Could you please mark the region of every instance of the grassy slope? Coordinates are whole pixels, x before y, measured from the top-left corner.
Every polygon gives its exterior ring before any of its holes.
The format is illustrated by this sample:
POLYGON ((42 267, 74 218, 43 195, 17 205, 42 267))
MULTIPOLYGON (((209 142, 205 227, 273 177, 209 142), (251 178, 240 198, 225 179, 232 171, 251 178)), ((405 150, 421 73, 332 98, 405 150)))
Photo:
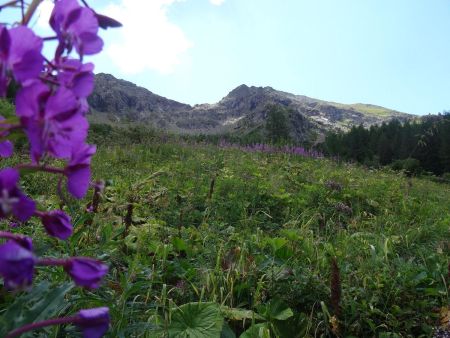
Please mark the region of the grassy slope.
POLYGON ((370 116, 383 117, 387 118, 389 117, 393 117, 405 114, 400 112, 383 107, 369 104, 355 103, 357 104, 347 104, 331 103, 334 105, 340 108, 353 109, 357 111, 370 116))
MULTIPOLYGON (((435 324, 432 309, 448 303, 448 293, 443 283, 449 251, 448 234, 450 191, 448 186, 438 185, 425 180, 411 180, 411 186, 405 178, 390 172, 373 172, 347 165, 337 165, 326 160, 310 160, 273 155, 248 154, 237 151, 224 151, 213 148, 183 148, 164 145, 149 147, 134 147, 100 152, 95 165, 96 176, 113 178, 117 197, 129 192, 129 186, 157 171, 162 173, 131 194, 139 200, 135 215, 141 218, 144 227, 148 225, 153 249, 142 243, 144 252, 154 250, 162 242, 170 244, 174 237, 181 237, 188 246, 188 258, 176 259, 169 263, 172 271, 164 271, 158 258, 137 259, 135 273, 143 278, 145 267, 153 263, 159 270, 155 281, 145 286, 145 294, 157 296, 157 283, 177 284, 182 279, 190 282, 177 298, 176 303, 199 299, 194 290, 205 288, 203 299, 223 302, 230 306, 250 308, 278 294, 297 312, 310 316, 311 333, 317 329, 327 331, 327 323, 318 324, 324 315, 318 305, 321 300, 329 304, 329 258, 336 255, 342 274, 342 332, 358 336, 384 331, 416 335, 429 332, 429 326, 435 324), (223 255, 237 264, 230 276, 215 264, 223 255), (323 185, 330 180, 338 182, 344 186, 341 192, 329 190, 323 185), (336 205, 340 202, 352 207, 351 215, 338 211, 336 205), (207 198, 211 181, 217 175, 211 201, 207 198), (216 280, 217 286, 208 285, 208 281, 216 280), (159 239, 151 238, 161 231, 159 239), (263 288, 257 292, 259 280, 263 288), (167 227, 158 228, 162 221, 167 227)), ((124 260, 134 260, 132 255, 124 260)))
MULTIPOLYGON (((234 308, 256 309, 270 299, 281 298, 291 307, 295 315, 287 326, 303 335, 330 334, 333 329, 326 310, 333 316, 337 313, 330 304, 330 258, 336 257, 341 273, 342 294, 339 330, 345 336, 373 336, 387 331, 403 336, 428 336, 439 318, 434 310, 449 303, 449 294, 445 282, 449 253, 450 187, 419 179, 408 180, 400 175, 387 171, 369 171, 355 166, 282 155, 252 154, 206 146, 184 146, 148 143, 144 145, 101 146, 94 162, 94 177, 110 180, 98 213, 90 226, 83 209, 85 204, 73 205, 72 214, 79 229, 67 247, 48 240, 38 250, 56 255, 69 249, 74 254, 101 256, 112 265, 106 286, 96 293, 72 291, 73 307, 106 304, 111 305, 113 319, 112 336, 133 336, 133 324, 141 334, 146 322, 162 327, 167 324, 167 317, 174 307, 190 301, 215 301, 234 308), (133 224, 126 239, 122 240, 123 222, 129 202, 134 203, 133 224), (328 180, 338 183, 344 188, 340 191, 325 187, 328 180), (345 211, 337 206, 340 202, 352 209, 345 211)), ((41 193, 56 183, 43 179, 27 186, 30 192, 41 193)), ((245 330, 243 321, 229 321, 236 334, 245 330)), ((52 270, 52 279, 64 279, 64 275, 52 270)), ((285 337, 294 337, 292 333, 285 333, 285 337)))

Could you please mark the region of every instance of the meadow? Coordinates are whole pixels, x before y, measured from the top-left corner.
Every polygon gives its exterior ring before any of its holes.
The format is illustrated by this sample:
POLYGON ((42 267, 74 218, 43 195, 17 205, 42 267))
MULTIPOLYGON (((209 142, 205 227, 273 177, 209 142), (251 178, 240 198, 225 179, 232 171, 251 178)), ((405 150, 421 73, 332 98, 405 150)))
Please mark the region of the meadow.
MULTIPOLYGON (((430 337, 435 327, 448 324, 450 233, 450 185, 434 182, 426 178, 412 178, 388 169, 370 170, 360 166, 290 153, 269 153, 178 141, 172 138, 131 132, 93 133, 91 140, 99 145, 93 160, 94 180, 104 180, 105 189, 78 202, 62 191, 65 202, 61 206, 59 197, 48 198, 58 184, 52 177, 42 173, 24 178, 24 190, 48 208, 62 207, 71 215, 75 229, 74 235, 65 243, 46 236, 41 226, 30 221, 25 232, 38 238, 36 252, 48 256, 72 255, 97 257, 109 265, 110 271, 101 288, 94 292, 76 288, 57 267, 38 268, 33 290, 13 295, 0 290, 0 336, 9 329, 34 320, 70 314, 84 307, 110 306, 111 317, 110 337, 287 337, 430 337)), ((78 336, 71 326, 49 328, 32 337, 53 337, 78 336)))

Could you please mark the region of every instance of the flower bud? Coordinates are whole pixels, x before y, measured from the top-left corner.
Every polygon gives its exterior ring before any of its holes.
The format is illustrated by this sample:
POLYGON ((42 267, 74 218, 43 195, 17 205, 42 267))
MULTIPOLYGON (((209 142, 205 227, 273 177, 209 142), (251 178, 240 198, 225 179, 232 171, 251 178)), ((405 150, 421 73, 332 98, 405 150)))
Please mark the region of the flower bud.
POLYGON ((90 309, 80 310, 78 314, 78 319, 75 324, 82 330, 84 338, 99 338, 103 336, 107 332, 109 325, 110 320, 109 311, 108 307, 102 307, 90 309))
POLYGON ((34 267, 36 259, 31 250, 31 242, 29 243, 25 241, 22 245, 13 240, 11 240, 1 245, 0 246, 0 275, 4 280, 5 286, 10 289, 16 289, 31 284, 34 272, 34 267))
POLYGON ((55 210, 47 213, 44 213, 41 217, 42 222, 48 234, 52 236, 60 239, 65 240, 70 237, 73 231, 73 226, 72 226, 70 217, 67 214, 60 210, 55 210))
POLYGON ((94 259, 82 257, 72 257, 67 263, 64 268, 74 281, 77 285, 88 288, 97 288, 101 281, 108 271, 108 267, 100 261, 94 259))

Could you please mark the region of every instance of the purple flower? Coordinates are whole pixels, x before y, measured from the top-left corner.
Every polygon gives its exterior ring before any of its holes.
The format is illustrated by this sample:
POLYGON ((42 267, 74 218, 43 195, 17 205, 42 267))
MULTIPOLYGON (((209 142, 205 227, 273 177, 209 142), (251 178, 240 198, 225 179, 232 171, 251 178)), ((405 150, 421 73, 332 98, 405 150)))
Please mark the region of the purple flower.
POLYGON ((61 87, 52 95, 50 89, 42 83, 36 81, 20 90, 16 97, 16 111, 22 122, 31 145, 31 153, 33 161, 38 162, 42 156, 47 152, 57 158, 69 158, 72 152, 73 147, 83 143, 87 136, 88 123, 86 118, 80 112, 81 107, 73 92, 67 88, 61 87))
POLYGON ((69 89, 79 98, 87 98, 92 92, 94 88, 94 81, 95 77, 93 71, 95 66, 91 63, 82 64, 79 60, 73 59, 65 59, 58 64, 59 70, 57 77, 59 83, 69 89))
POLYGON ((88 190, 91 178, 91 172, 90 167, 91 157, 96 153, 96 147, 88 144, 84 144, 79 147, 73 150, 72 156, 68 166, 66 167, 65 172, 68 179, 67 185, 69 191, 74 197, 79 198, 83 198, 88 190))
POLYGON ((19 174, 16 169, 7 168, 0 171, 0 218, 5 218, 12 214, 17 219, 22 222, 26 221, 35 213, 35 202, 23 194, 23 193, 17 186, 19 178, 19 174))
POLYGON ((89 106, 86 98, 91 94, 94 88, 94 84, 95 76, 93 72, 94 66, 92 63, 82 64, 79 60, 73 59, 65 59, 65 58, 57 62, 59 70, 57 77, 57 81, 63 86, 71 90, 78 100, 79 106, 79 112, 83 114, 89 110, 89 106))
POLYGON ((40 215, 43 224, 48 234, 52 236, 60 239, 65 240, 71 236, 73 231, 73 226, 72 226, 70 217, 67 214, 60 210, 55 210, 47 213, 43 213, 40 215))
POLYGON ((80 6, 77 0, 58 0, 55 4, 50 20, 50 25, 57 34, 60 44, 56 53, 56 60, 62 55, 64 48, 70 52, 74 46, 78 54, 83 55, 88 55, 95 54, 101 51, 103 47, 103 40, 97 35, 99 27, 98 19, 93 11, 88 8, 80 6))
MULTIPOLYGON (((10 289, 14 289, 25 286, 30 285, 32 281, 34 271, 34 267, 36 259, 31 250, 31 247, 26 248, 26 245, 22 245, 13 240, 11 240, 1 245, 0 246, 0 275, 4 280, 5 286, 10 289)), ((31 242, 29 242, 30 246, 31 242)))
POLYGON ((64 269, 71 277, 77 285, 88 288, 97 288, 99 285, 102 279, 108 272, 108 267, 100 261, 94 259, 82 257, 73 257, 65 264, 64 269))
POLYGON ((0 157, 7 158, 7 157, 11 157, 13 153, 13 145, 9 140, 5 140, 7 141, 0 142, 0 157))
POLYGON ((82 330, 84 338, 99 338, 103 336, 107 331, 109 327, 110 318, 109 313, 109 308, 105 307, 104 307, 90 309, 80 310, 78 314, 78 318, 75 323, 82 330))
POLYGON ((33 79, 38 77, 43 67, 43 63, 44 59, 41 53, 43 45, 43 40, 35 35, 32 30, 24 26, 15 27, 9 30, 5 27, 0 25, 0 96, 4 96, 9 82, 8 73, 11 72, 17 82, 23 83, 27 80, 33 79))

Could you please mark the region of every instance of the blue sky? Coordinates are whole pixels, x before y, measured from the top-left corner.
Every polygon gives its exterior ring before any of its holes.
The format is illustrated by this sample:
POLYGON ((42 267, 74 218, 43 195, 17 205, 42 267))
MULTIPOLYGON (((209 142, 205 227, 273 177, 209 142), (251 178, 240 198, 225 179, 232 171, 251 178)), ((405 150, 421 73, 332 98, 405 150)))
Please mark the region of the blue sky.
POLYGON ((100 12, 106 12, 123 21, 125 28, 102 33, 105 41, 105 53, 94 58, 97 72, 107 72, 145 87, 158 94, 190 104, 216 102, 238 85, 272 86, 276 89, 342 103, 372 103, 415 114, 435 113, 450 109, 450 0, 178 0, 99 0, 90 2, 100 12))

